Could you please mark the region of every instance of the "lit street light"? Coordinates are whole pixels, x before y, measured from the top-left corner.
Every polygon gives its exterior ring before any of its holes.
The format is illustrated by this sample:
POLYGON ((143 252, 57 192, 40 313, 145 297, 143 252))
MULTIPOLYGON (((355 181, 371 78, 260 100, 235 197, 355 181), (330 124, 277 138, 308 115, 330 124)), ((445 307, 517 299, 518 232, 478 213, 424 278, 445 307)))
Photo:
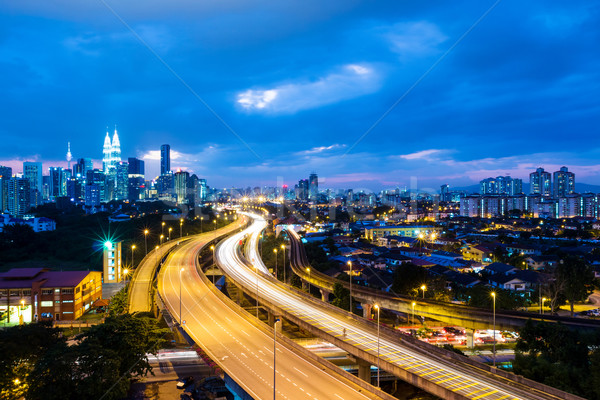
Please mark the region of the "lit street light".
POLYGON ((275 257, 275 278, 278 279, 278 270, 277 263, 278 259, 277 254, 278 252, 276 248, 272 250, 274 251, 275 257))
POLYGON ((127 282, 127 276, 129 272, 129 269, 125 268, 122 273, 123 277, 122 275, 122 280, 124 280, 126 284, 127 282))
POLYGON ((136 245, 134 243, 131 247, 131 258, 132 268, 136 267, 135 266, 134 257, 134 250, 136 249, 136 245))
POLYGON ((349 267, 349 289, 350 287, 349 294, 349 312, 351 313, 353 312, 352 301, 352 262, 348 260, 347 264, 349 267))
POLYGON ((147 235, 149 234, 149 230, 147 229, 144 230, 145 242, 145 251, 146 255, 148 254, 147 247, 147 235))
POLYGON ((492 291, 491 295, 493 299, 493 365, 495 368, 496 364, 496 326, 495 313, 496 293, 492 291))
POLYGON ((310 295, 311 291, 311 281, 310 283, 311 275, 310 277, 311 270, 308 266, 306 269, 306 270, 309 276, 308 283, 308 292, 310 295))
POLYGON ((203 216, 200 217, 201 223, 201 233, 203 233, 203 216))
POLYGON ((181 218, 180 221, 180 238, 182 238, 182 230, 183 222, 183 218, 181 218))
POLYGON ((212 259, 213 277, 213 286, 215 283, 214 271, 215 263, 214 253, 215 251, 215 246, 213 245, 211 245, 210 248, 212 251, 212 259))
POLYGON ((179 317, 179 323, 181 327, 182 321, 182 306, 181 287, 181 274, 184 270, 184 268, 181 268, 179 272, 179 291, 180 303, 179 312, 180 310, 179 317))
POLYGON ((425 297, 426 285, 422 285, 420 288, 423 292, 423 300, 425 297))
POLYGON ((415 307, 416 303, 414 302, 412 302, 412 324, 414 327, 415 313, 415 307))
POLYGON ((374 307, 377 312, 377 387, 380 387, 380 307, 376 304, 375 303, 374 307))
POLYGON ((164 234, 164 228, 166 223, 163 221, 161 224, 161 234, 164 234))
POLYGON ((285 254, 285 244, 283 244, 282 243, 281 248, 283 251, 283 278, 284 284, 286 281, 286 271, 285 254))
POLYGON ((276 340, 277 334, 277 324, 280 323, 280 319, 275 319, 274 328, 274 336, 273 365, 274 372, 273 383, 273 400, 277 399, 276 398, 276 358, 277 344, 276 340))
POLYGON ((169 227, 168 232, 168 238, 171 239, 171 237, 172 227, 169 227))
POLYGON ((159 238, 160 238, 160 243, 162 246, 162 241, 164 237, 164 236, 162 233, 159 238))
POLYGON ((542 299, 541 306, 541 310, 540 308, 541 314, 542 315, 544 315, 544 309, 543 311, 544 303, 547 299, 548 300, 547 298, 543 297, 542 299))

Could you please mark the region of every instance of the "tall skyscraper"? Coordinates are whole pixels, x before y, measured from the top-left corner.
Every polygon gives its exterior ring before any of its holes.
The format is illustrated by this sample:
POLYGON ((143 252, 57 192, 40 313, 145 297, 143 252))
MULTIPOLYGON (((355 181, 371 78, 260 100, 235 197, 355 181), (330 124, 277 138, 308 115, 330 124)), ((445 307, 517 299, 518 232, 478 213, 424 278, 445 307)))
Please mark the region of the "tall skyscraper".
POLYGON ((7 179, 12 177, 12 167, 0 166, 0 178, 2 178, 7 179))
POLYGON ((116 129, 116 127, 111 141, 108 130, 106 134, 103 147, 103 170, 105 174, 114 174, 117 165, 121 160, 121 155, 120 142, 118 134, 116 129))
POLYGON ((538 168, 536 171, 530 174, 530 194, 540 194, 543 196, 549 196, 552 194, 551 181, 551 173, 547 172, 542 168, 538 168))
POLYGON ((49 196, 50 200, 56 200, 56 198, 66 195, 66 182, 64 182, 64 175, 62 167, 50 167, 49 170, 50 179, 49 196))
POLYGON ((116 165, 116 176, 115 197, 113 197, 117 200, 127 200, 128 198, 129 183, 128 176, 129 166, 127 162, 121 161, 116 165))
POLYGON ((553 187, 553 193, 555 198, 564 197, 569 194, 575 193, 575 175, 573 172, 569 172, 567 167, 563 166, 559 171, 554 172, 553 177, 554 184, 553 187))
POLYGON ((170 146, 169 144, 165 144, 161 146, 161 175, 164 175, 171 171, 170 156, 170 146))
POLYGON ((107 129, 106 135, 104 141, 103 150, 102 169, 105 174, 108 173, 108 172, 111 167, 112 161, 111 157, 112 153, 112 145, 108 130, 107 129))
POLYGON ((317 174, 314 172, 310 174, 309 179, 309 192, 310 200, 314 202, 318 201, 317 200, 318 192, 318 178, 317 174))
POLYGON ((43 177, 42 162, 23 162, 23 177, 29 180, 31 206, 35 207, 41 204, 43 193, 43 177))
POLYGON ((187 197, 188 185, 189 173, 186 171, 177 171, 174 175, 174 180, 175 192, 178 204, 185 204, 187 197))
POLYGON ((68 150, 66 155, 66 159, 68 164, 68 168, 67 169, 71 170, 71 164, 72 156, 70 148, 70 142, 68 142, 68 150))
POLYGON ((7 202, 6 207, 10 215, 17 217, 23 216, 30 208, 30 189, 29 180, 26 178, 16 178, 16 177, 8 180, 5 187, 7 192, 6 194, 7 202))
POLYGON ((135 202, 133 201, 139 200, 143 197, 145 189, 145 179, 144 174, 145 166, 144 161, 136 158, 130 157, 128 160, 129 167, 128 174, 129 183, 128 198, 130 202, 135 202))
POLYGON ((74 166, 73 171, 74 178, 75 177, 77 177, 81 179, 86 179, 87 173, 87 171, 91 171, 93 168, 93 163, 91 158, 79 158, 74 166))

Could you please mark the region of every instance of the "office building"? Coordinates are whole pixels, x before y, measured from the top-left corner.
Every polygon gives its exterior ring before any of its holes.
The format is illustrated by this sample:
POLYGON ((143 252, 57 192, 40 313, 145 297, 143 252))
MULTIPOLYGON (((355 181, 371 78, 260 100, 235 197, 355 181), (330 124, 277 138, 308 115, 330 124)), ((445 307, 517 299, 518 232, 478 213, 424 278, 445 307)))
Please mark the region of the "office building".
POLYGON ((318 198, 318 178, 317 174, 313 172, 313 173, 310 174, 309 179, 309 191, 310 201, 315 202, 317 202, 318 198))
POLYGON ((170 145, 168 144, 163 144, 161 147, 161 155, 160 168, 161 166, 160 173, 161 175, 165 175, 171 171, 170 158, 170 145))
POLYGON ((43 177, 42 162, 23 162, 23 177, 29 180, 30 192, 31 190, 30 196, 31 206, 35 207, 41 204, 42 200, 43 190, 43 177))
POLYGON ((22 216, 31 208, 30 199, 30 183, 28 179, 24 178, 15 178, 7 179, 5 186, 6 194, 6 208, 11 216, 18 217, 22 216))
POLYGON ((551 179, 551 173, 547 172, 542 168, 538 168, 536 171, 530 174, 530 194, 539 194, 543 196, 552 196, 551 179))
POLYGON ((0 166, 0 178, 2 178, 7 179, 12 177, 12 167, 0 166))
POLYGON ((145 166, 144 161, 136 158, 130 157, 128 160, 129 169, 128 170, 128 198, 130 202, 133 202, 145 198, 145 166))
POLYGON ((174 186, 177 204, 187 204, 188 183, 189 177, 189 173, 185 171, 177 171, 174 175, 174 186))
POLYGON ((116 164, 115 177, 115 193, 114 200, 127 200, 129 192, 129 180, 128 175, 129 167, 128 162, 121 161, 116 164))
POLYGON ((73 176, 79 179, 86 179, 87 173, 87 172, 92 170, 93 168, 93 163, 91 158, 79 158, 76 164, 74 164, 73 169, 73 176))
POLYGON ((21 322, 25 323, 42 320, 73 320, 82 316, 84 312, 91 308, 95 301, 102 298, 102 277, 101 272, 93 271, 53 271, 43 268, 15 268, 0 274, 0 312, 6 314, 9 323, 21 322))
POLYGON ((575 173, 569 172, 567 167, 563 166, 559 171, 554 172, 553 177, 553 194, 555 198, 564 197, 571 194, 575 193, 575 173))
POLYGON ((66 182, 64 182, 64 175, 62 167, 50 167, 49 170, 50 181, 49 190, 49 199, 55 201, 57 197, 66 196, 66 182))
POLYGON ((106 178, 105 174, 101 171, 97 169, 94 169, 87 172, 86 178, 85 199, 85 206, 99 206, 101 202, 111 201, 107 199, 106 192, 106 178))

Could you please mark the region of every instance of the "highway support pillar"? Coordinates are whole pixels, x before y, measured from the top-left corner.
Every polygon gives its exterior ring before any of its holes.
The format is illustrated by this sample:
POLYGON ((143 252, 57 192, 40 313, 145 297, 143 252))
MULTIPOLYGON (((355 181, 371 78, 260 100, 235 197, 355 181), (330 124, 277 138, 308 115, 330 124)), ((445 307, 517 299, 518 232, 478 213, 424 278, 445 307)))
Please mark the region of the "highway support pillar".
POLYGON ((368 362, 359 358, 356 358, 357 363, 358 367, 358 378, 370 384, 371 382, 371 364, 368 362))
POLYGON ((466 342, 467 348, 472 349, 474 348, 474 330, 472 329, 467 329, 465 330, 466 336, 466 342))
POLYGON ((321 296, 321 300, 324 302, 329 302, 329 300, 330 292, 323 289, 320 289, 321 296))
POLYGON ((366 303, 361 303, 361 306, 363 310, 363 318, 370 319, 371 319, 372 315, 372 304, 366 303))
POLYGON ((273 327, 276 326, 278 334, 282 332, 282 323, 275 325, 275 321, 279 319, 279 320, 283 320, 281 316, 270 311, 268 311, 268 324, 273 327))

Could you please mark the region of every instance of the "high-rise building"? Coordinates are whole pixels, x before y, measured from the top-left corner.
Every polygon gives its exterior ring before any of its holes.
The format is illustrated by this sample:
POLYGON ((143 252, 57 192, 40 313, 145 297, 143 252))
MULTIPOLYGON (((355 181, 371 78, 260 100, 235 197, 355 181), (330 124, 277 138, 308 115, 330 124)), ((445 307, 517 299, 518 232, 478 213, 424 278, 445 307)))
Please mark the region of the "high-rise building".
POLYGON ((116 181, 115 190, 115 194, 114 199, 119 200, 128 200, 129 182, 128 175, 129 167, 128 162, 120 161, 116 166, 115 183, 116 181))
POLYGON ((105 174, 101 171, 97 169, 94 169, 87 172, 86 179, 86 187, 85 191, 86 195, 86 206, 96 206, 100 205, 100 202, 106 201, 110 201, 110 198, 107 198, 106 191, 106 178, 105 174))
POLYGON ((14 177, 7 180, 5 188, 6 188, 6 195, 7 201, 6 208, 11 216, 22 217, 30 208, 30 181, 26 178, 18 178, 14 177))
POLYGON ((41 202, 43 191, 43 177, 42 162, 23 162, 23 177, 29 180, 31 193, 30 195, 31 205, 34 207, 42 203, 41 202))
POLYGON ((0 166, 0 178, 2 178, 7 179, 12 177, 12 167, 0 166))
POLYGON ((79 179, 86 179, 87 173, 87 171, 89 171, 93 169, 93 163, 91 158, 79 158, 74 166, 73 171, 73 176, 79 179))
POLYGON ((160 171, 161 175, 164 175, 171 171, 170 158, 170 145, 168 144, 163 144, 161 147, 161 169, 160 171))
POLYGON ((129 181, 128 186, 128 198, 130 202, 133 202, 141 199, 144 197, 145 185, 145 166, 144 161, 133 157, 129 157, 128 160, 129 167, 128 174, 129 181))
POLYGON ((199 179, 198 182, 199 200, 202 202, 206 201, 208 196, 208 188, 207 184, 206 179, 199 179))
POLYGON ((309 187, 309 181, 306 179, 300 179, 298 183, 295 188, 296 194, 296 199, 299 200, 306 200, 308 199, 309 187))
MULTIPOLYGON (((108 201, 115 199, 119 191, 117 188, 117 166, 121 161, 121 153, 119 136, 118 135, 116 127, 111 141, 108 130, 106 134, 103 147, 103 171, 106 176, 106 184, 104 193, 108 201)), ((126 195, 120 199, 126 198, 126 195)), ((125 193, 127 193, 126 189, 125 193)))
POLYGON ((309 192, 310 200, 314 202, 318 201, 317 200, 318 194, 318 178, 317 174, 313 172, 313 173, 310 174, 309 179, 309 192))
POLYGON ((450 201, 450 186, 447 184, 443 184, 445 185, 441 185, 440 194, 440 201, 446 202, 450 201))
POLYGON ((49 170, 50 179, 49 194, 49 198, 55 201, 59 197, 66 195, 66 182, 63 182, 64 178, 63 167, 50 167, 49 170))
POLYGON ((107 174, 112 165, 112 145, 108 130, 107 129, 106 135, 104 141, 103 149, 102 170, 105 174, 107 174))
POLYGON ((175 192, 177 200, 177 203, 182 204, 186 203, 188 186, 189 173, 185 171, 177 171, 174 175, 174 180, 175 192))
POLYGON ((540 194, 543 196, 549 196, 552 194, 551 183, 551 173, 547 172, 542 168, 538 168, 536 171, 530 174, 530 194, 540 194))
POLYGON ((559 171, 554 172, 553 177, 554 184, 553 189, 553 194, 555 198, 564 197, 569 194, 575 193, 575 175, 573 172, 569 172, 567 167, 563 166, 559 171))
POLYGON ((485 195, 509 195, 511 196, 516 195, 522 192, 522 180, 520 179, 513 178, 509 176, 499 176, 495 178, 487 178, 480 181, 480 194, 485 195))

